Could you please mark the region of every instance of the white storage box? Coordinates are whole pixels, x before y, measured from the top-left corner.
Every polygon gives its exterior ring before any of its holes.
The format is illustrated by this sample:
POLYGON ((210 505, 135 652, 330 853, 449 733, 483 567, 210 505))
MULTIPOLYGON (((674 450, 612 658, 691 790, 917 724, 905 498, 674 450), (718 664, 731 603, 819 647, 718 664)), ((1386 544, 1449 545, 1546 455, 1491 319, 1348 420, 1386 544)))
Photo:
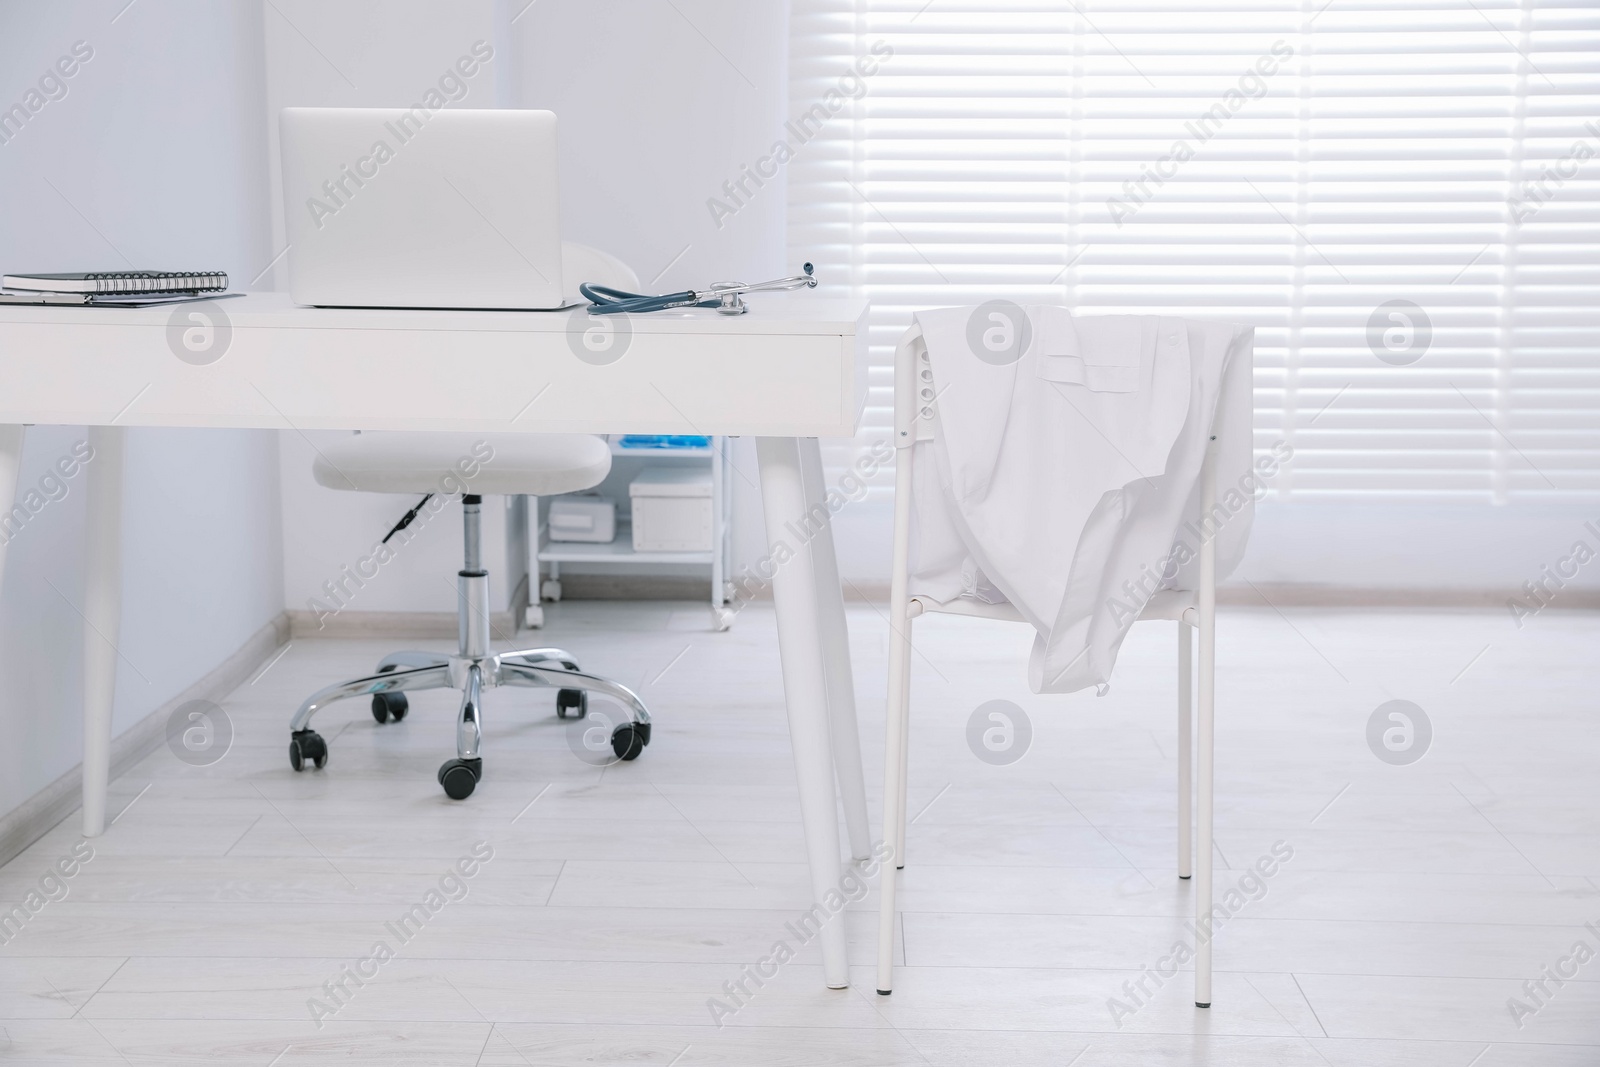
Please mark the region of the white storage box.
POLYGON ((594 496, 558 496, 551 500, 546 518, 550 541, 601 543, 610 543, 615 539, 616 517, 616 502, 609 498, 594 496))
POLYGON ((712 496, 712 478, 709 468, 654 467, 647 469, 630 482, 629 491, 632 507, 632 533, 634 550, 639 552, 710 551, 713 547, 712 496))

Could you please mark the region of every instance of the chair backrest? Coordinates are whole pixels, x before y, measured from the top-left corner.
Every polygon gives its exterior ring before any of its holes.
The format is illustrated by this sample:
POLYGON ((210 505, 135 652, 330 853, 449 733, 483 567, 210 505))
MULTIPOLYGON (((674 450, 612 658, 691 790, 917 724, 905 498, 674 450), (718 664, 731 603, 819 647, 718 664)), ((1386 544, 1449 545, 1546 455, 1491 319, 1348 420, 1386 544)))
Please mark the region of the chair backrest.
MULTIPOLYGON (((896 447, 908 447, 916 441, 934 439, 934 415, 936 411, 936 388, 926 345, 920 325, 913 321, 897 344, 894 360, 894 417, 896 447)), ((1242 442, 1247 451, 1251 448, 1251 422, 1254 408, 1249 404, 1229 404, 1226 393, 1218 409, 1217 433, 1242 442)))
POLYGON ((899 448, 911 447, 917 440, 931 440, 933 436, 934 391, 932 369, 920 326, 914 321, 896 347, 893 385, 894 389, 894 412, 895 446, 899 448))

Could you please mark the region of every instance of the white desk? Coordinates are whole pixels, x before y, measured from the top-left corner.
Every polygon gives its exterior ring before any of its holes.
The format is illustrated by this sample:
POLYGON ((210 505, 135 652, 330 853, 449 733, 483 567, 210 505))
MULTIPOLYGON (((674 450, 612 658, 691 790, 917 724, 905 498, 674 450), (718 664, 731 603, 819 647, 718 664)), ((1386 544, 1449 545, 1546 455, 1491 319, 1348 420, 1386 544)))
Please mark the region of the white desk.
MULTIPOLYGON (((769 542, 776 545, 825 495, 816 437, 853 435, 866 396, 864 305, 799 297, 753 297, 749 314, 734 319, 701 310, 630 318, 631 336, 621 357, 603 365, 577 356, 569 342, 570 314, 298 308, 284 294, 268 293, 218 301, 232 326, 222 357, 203 365, 178 358, 168 326, 185 304, 141 310, 0 306, 0 502, 14 500, 23 423, 88 425, 96 457, 88 469, 85 658, 84 834, 95 837, 104 827, 120 605, 121 428, 142 426, 755 435, 769 542)), ((782 669, 815 901, 836 887, 841 873, 835 784, 837 779, 852 855, 867 859, 870 847, 858 732, 837 563, 830 529, 803 545, 773 575, 782 669)), ((821 937, 827 985, 847 985, 844 925, 825 924, 821 937)))

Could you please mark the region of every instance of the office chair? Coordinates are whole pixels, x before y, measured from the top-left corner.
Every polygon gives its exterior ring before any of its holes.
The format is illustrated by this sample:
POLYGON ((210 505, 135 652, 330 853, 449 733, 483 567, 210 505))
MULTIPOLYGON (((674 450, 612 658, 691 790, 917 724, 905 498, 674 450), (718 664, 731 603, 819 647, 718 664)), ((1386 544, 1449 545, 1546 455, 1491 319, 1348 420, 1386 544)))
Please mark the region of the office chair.
MULTIPOLYGON (((907 768, 913 619, 926 613, 939 612, 1026 624, 1015 606, 962 599, 946 602, 909 595, 910 541, 913 488, 913 454, 916 441, 933 439, 936 423, 931 420, 931 392, 918 396, 933 378, 926 346, 915 326, 897 348, 894 374, 896 466, 885 765, 884 840, 894 843, 895 864, 885 864, 881 880, 877 991, 884 996, 892 992, 897 869, 905 866, 907 768)), ((1177 862, 1179 879, 1190 880, 1192 867, 1197 867, 1196 929, 1209 929, 1213 902, 1213 812, 1216 538, 1205 538, 1200 545, 1198 590, 1159 590, 1148 601, 1138 619, 1177 621, 1178 829, 1177 862), (1199 630, 1198 697, 1198 760, 1195 753, 1193 631, 1199 630), (1191 791, 1197 792, 1197 819, 1191 820, 1191 791), (1191 849, 1191 827, 1197 822, 1198 836, 1191 849), (1198 767, 1198 791, 1193 789, 1196 762, 1198 767)), ((1200 473, 1199 515, 1210 515, 1216 498, 1217 435, 1228 434, 1249 441, 1248 411, 1225 426, 1218 415, 1200 473)), ((1195 945, 1195 999, 1198 1007, 1210 1007, 1212 992, 1212 941, 1206 937, 1195 945)))
MULTIPOLYGON (((452 688, 463 691, 456 730, 457 756, 440 766, 437 780, 451 799, 466 799, 482 776, 481 691, 501 686, 555 688, 557 715, 582 719, 588 714, 588 692, 606 695, 621 704, 629 720, 616 725, 609 739, 618 760, 635 760, 651 740, 651 719, 640 698, 620 683, 582 672, 572 654, 558 648, 533 648, 495 654, 490 647, 489 577, 481 559, 480 514, 482 496, 492 494, 545 496, 591 489, 605 479, 612 465, 608 441, 586 434, 512 434, 370 432, 355 434, 321 450, 312 468, 318 484, 335 490, 415 494, 461 492, 465 559, 458 575, 458 652, 454 655, 416 651, 395 652, 381 659, 373 673, 328 686, 309 696, 292 718, 289 751, 291 767, 299 773, 308 763, 321 770, 329 759, 327 741, 309 727, 314 714, 332 702, 370 695, 372 714, 379 724, 402 721, 410 710, 406 691, 452 688)), ((624 288, 638 286, 637 278, 623 264, 595 250, 568 244, 563 251, 565 277, 624 288)))

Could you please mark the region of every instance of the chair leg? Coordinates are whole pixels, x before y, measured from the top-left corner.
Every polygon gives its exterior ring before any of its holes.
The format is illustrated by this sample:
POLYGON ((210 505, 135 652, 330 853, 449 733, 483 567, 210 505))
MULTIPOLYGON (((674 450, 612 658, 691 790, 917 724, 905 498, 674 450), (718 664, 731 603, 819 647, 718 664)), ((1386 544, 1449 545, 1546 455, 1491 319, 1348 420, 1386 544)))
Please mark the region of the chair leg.
MULTIPOLYGON (((499 678, 489 680, 490 684, 539 688, 575 689, 599 693, 615 699, 628 711, 631 721, 647 728, 651 720, 647 709, 640 698, 624 685, 604 678, 556 667, 508 661, 502 658, 499 664, 499 678)), ((648 728, 644 735, 648 739, 648 728)))
POLYGON ((1177 625, 1178 647, 1177 801, 1177 866, 1179 879, 1190 879, 1192 874, 1193 840, 1192 794, 1193 790, 1193 726, 1192 722, 1193 668, 1192 625, 1180 620, 1177 625))
MULTIPOLYGON (((912 653, 912 621, 900 604, 900 611, 891 610, 900 623, 891 635, 885 759, 884 814, 884 840, 891 841, 904 834, 907 802, 906 751, 909 728, 909 703, 905 686, 907 674, 902 668, 912 653)), ((893 943, 895 925, 898 872, 904 866, 899 846, 883 865, 880 886, 880 923, 877 991, 885 996, 892 992, 893 943)))
POLYGON ((880 880, 880 914, 876 990, 881 995, 890 995, 893 988, 893 946, 896 921, 897 869, 903 865, 903 840, 907 791, 905 756, 909 723, 909 704, 907 687, 912 646, 912 626, 908 587, 912 449, 903 447, 896 452, 895 519, 891 581, 888 689, 886 706, 885 779, 883 806, 883 840, 894 843, 894 852, 883 865, 880 880))
MULTIPOLYGON (((1215 537, 1201 540, 1198 600, 1199 656, 1198 672, 1197 805, 1198 809, 1196 911, 1196 927, 1204 936, 1199 939, 1196 956, 1196 1006, 1209 1007, 1212 1001, 1212 963, 1213 843, 1215 616, 1215 537)), ((1208 447, 1202 469, 1200 507, 1202 516, 1210 516, 1215 502, 1215 440, 1208 447)))
POLYGON ((437 779, 447 796, 454 801, 464 800, 472 794, 483 775, 481 714, 484 683, 483 668, 475 662, 466 668, 456 732, 457 758, 445 761, 438 770, 437 779))
POLYGON ((906 631, 906 651, 901 662, 899 675, 901 714, 907 725, 902 731, 898 759, 902 798, 898 813, 898 823, 895 840, 895 866, 899 869, 904 869, 907 857, 907 806, 904 796, 908 780, 909 726, 909 708, 912 652, 910 637, 911 620, 908 614, 904 624, 906 631))
POLYGON ((475 664, 468 668, 466 682, 458 715, 457 734, 457 757, 462 760, 480 760, 482 736, 481 725, 482 688, 482 674, 479 666, 475 664))
POLYGON ((397 670, 369 675, 328 686, 309 697, 297 711, 291 722, 291 732, 297 733, 307 729, 313 715, 328 704, 347 698, 383 692, 451 688, 448 663, 432 666, 397 670))
POLYGON ((501 660, 513 660, 529 663, 544 663, 548 661, 558 662, 572 670, 578 670, 579 666, 574 656, 569 652, 562 649, 550 647, 528 649, 508 652, 500 654, 501 660))
POLYGON ((376 671, 380 673, 402 667, 415 668, 438 666, 449 662, 448 654, 420 651, 398 651, 385 656, 377 665, 376 671))

